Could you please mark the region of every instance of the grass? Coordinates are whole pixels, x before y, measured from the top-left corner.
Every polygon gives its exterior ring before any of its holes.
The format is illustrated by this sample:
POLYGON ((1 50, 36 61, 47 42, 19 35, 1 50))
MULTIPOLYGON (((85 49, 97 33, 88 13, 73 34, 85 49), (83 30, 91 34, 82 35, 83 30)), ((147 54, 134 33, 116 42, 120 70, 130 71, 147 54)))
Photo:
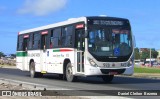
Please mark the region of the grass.
POLYGON ((160 73, 160 68, 156 68, 144 67, 136 67, 135 65, 134 69, 134 73, 160 73))

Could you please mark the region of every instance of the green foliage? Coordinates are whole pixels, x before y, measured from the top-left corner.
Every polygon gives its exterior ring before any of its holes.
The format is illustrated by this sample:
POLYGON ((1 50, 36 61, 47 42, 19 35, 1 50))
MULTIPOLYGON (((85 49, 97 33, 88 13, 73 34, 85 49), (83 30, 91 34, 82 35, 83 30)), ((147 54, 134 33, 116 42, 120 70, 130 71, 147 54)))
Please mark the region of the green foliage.
POLYGON ((13 57, 16 57, 16 54, 9 54, 13 57))
POLYGON ((5 56, 6 55, 2 52, 0 52, 0 58, 5 56))
MULTIPOLYGON (((142 51, 141 53, 138 48, 136 48, 134 49, 135 53, 135 58, 136 60, 141 59, 145 59, 150 58, 150 49, 142 51)), ((158 54, 158 53, 155 49, 151 49, 152 51, 151 52, 151 56, 152 54, 151 58, 157 58, 158 54)))
POLYGON ((143 51, 141 55, 141 59, 143 59, 150 58, 150 54, 149 51, 143 51))
POLYGON ((135 53, 135 59, 138 59, 136 60, 140 59, 140 56, 139 49, 137 48, 134 49, 135 53))
POLYGON ((152 50, 152 58, 157 58, 158 54, 158 52, 154 50, 153 52, 152 50))
POLYGON ((160 69, 156 68, 152 68, 144 67, 134 67, 134 73, 160 73, 160 69))

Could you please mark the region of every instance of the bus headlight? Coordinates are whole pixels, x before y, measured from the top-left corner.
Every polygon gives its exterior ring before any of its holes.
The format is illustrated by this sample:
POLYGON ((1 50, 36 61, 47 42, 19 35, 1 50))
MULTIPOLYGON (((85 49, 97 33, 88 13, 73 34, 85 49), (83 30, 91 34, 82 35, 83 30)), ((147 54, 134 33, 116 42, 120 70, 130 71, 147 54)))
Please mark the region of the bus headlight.
POLYGON ((98 67, 98 65, 91 59, 89 59, 89 63, 94 67, 98 67))
POLYGON ((128 67, 133 65, 134 62, 132 57, 128 63, 128 67))

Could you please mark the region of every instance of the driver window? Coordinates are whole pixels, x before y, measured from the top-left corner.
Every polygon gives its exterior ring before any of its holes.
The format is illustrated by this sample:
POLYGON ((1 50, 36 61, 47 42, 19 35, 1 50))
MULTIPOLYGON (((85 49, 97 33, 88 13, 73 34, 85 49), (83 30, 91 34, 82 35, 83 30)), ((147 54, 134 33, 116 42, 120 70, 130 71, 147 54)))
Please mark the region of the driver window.
POLYGON ((130 35, 129 30, 123 30, 117 29, 113 29, 112 31, 113 45, 113 49, 115 50, 119 49, 120 51, 120 55, 128 55, 129 52, 130 54, 131 43, 130 45, 129 33, 130 35))

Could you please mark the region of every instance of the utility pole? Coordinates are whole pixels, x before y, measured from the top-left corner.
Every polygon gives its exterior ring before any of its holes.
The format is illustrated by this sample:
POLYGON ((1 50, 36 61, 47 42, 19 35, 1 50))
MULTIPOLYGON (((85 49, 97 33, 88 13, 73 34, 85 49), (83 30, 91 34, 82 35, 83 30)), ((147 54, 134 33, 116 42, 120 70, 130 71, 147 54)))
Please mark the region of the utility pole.
POLYGON ((150 50, 150 66, 152 66, 151 61, 151 47, 150 50))

